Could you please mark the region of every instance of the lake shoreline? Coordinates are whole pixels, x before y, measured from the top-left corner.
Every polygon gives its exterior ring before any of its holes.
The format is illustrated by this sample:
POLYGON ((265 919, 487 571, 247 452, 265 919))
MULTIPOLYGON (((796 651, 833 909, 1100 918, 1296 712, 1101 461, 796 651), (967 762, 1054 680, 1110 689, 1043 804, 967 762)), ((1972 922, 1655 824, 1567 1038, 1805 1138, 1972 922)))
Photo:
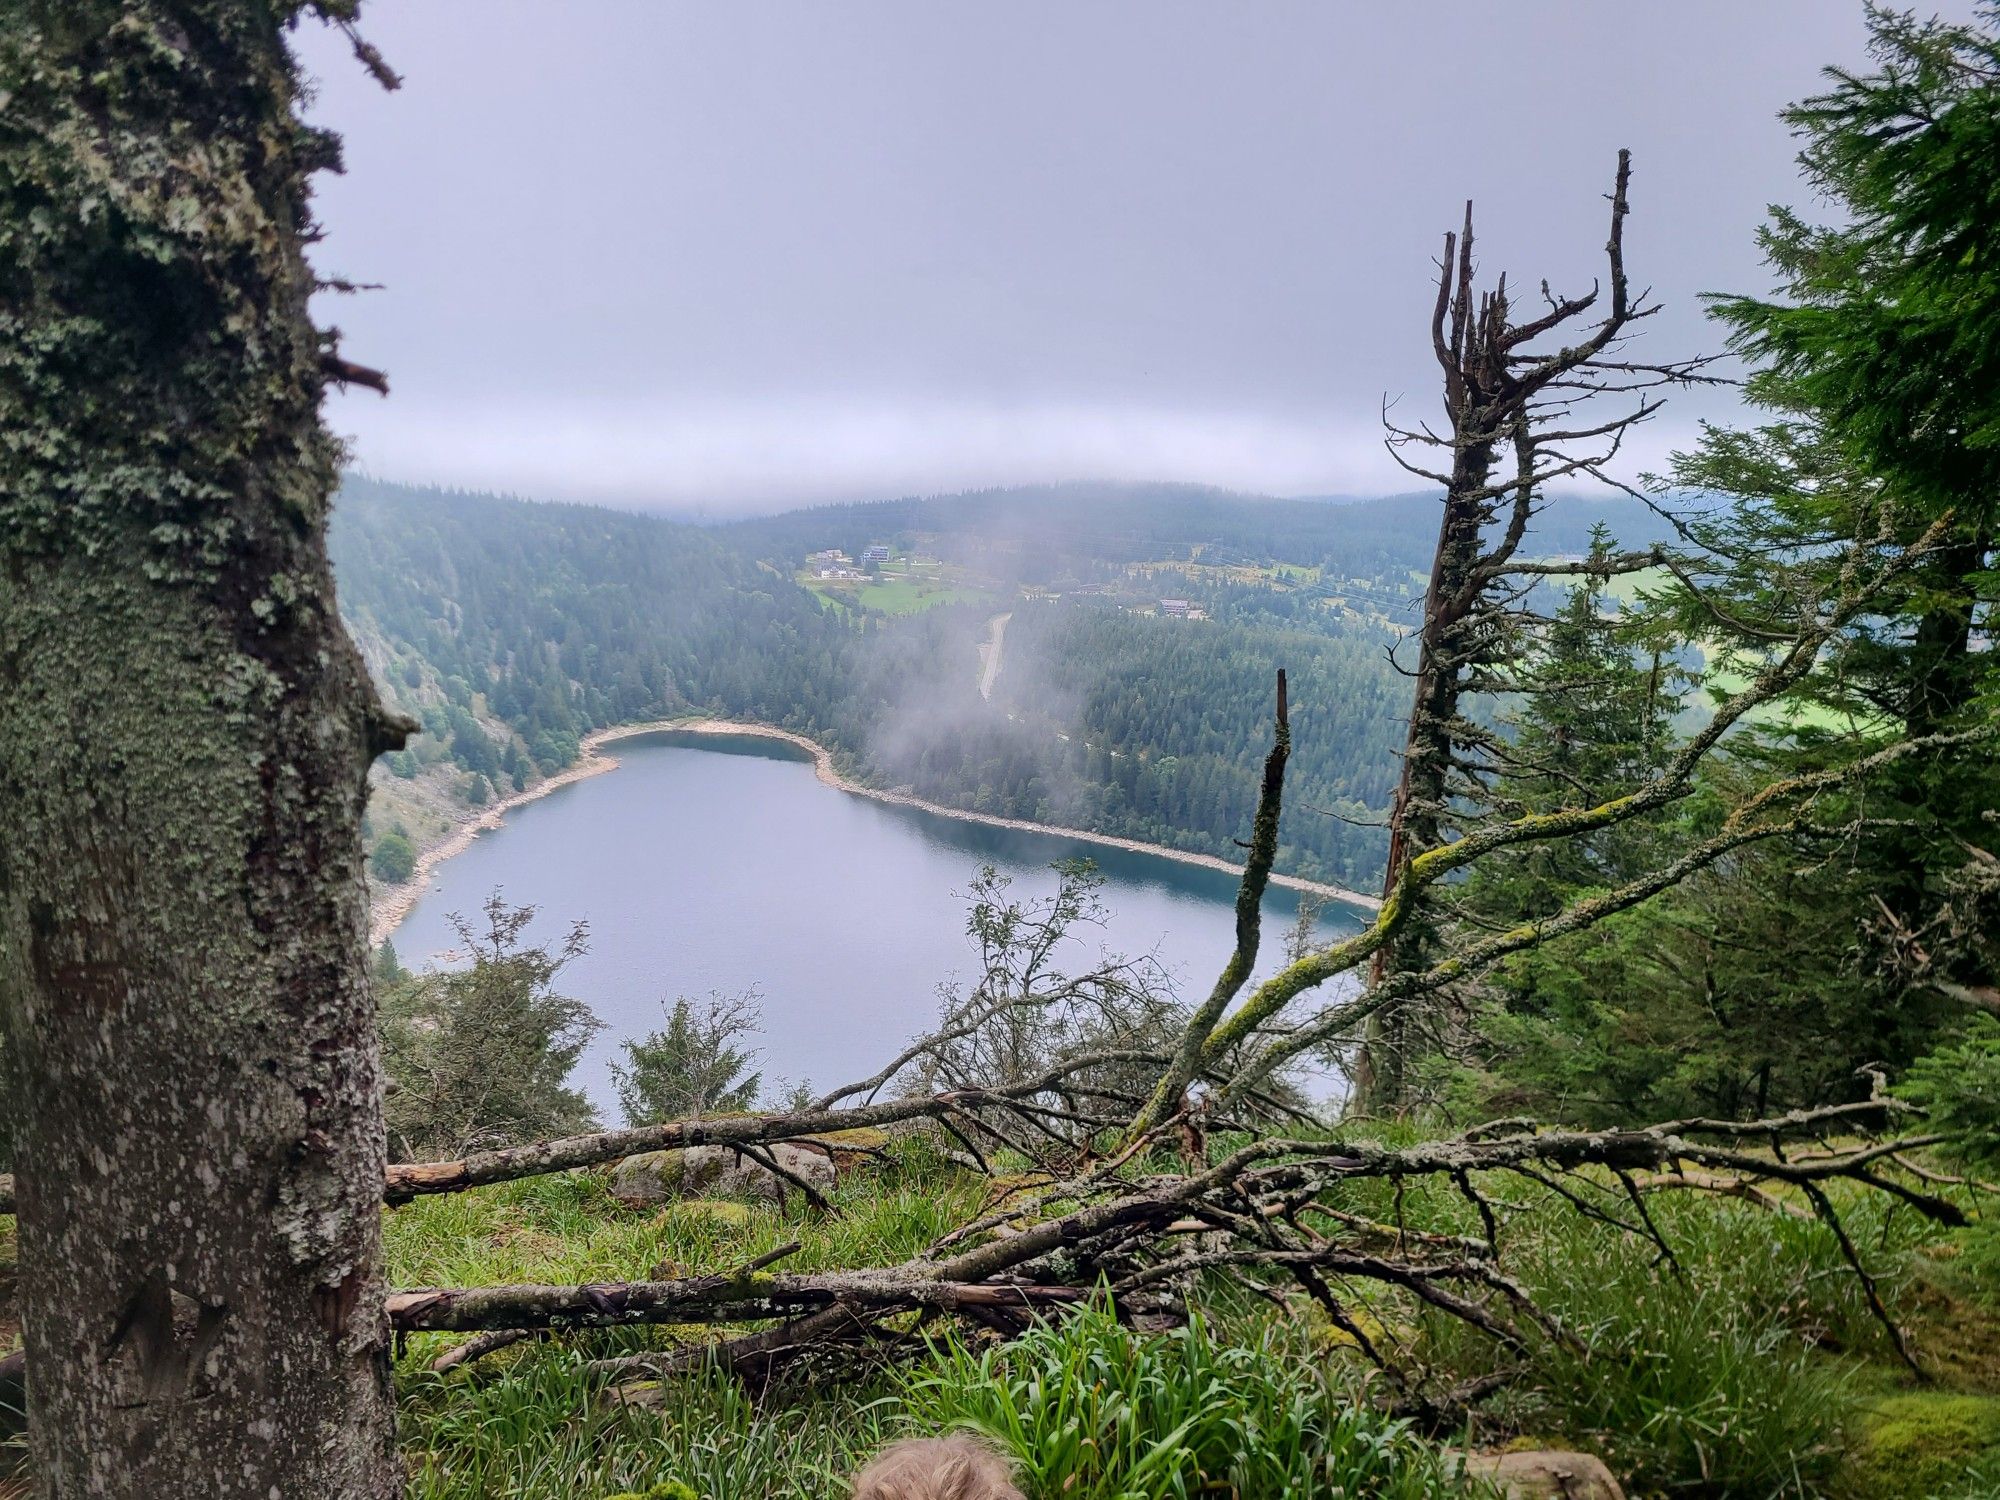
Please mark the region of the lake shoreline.
MULTIPOLYGON (((790 744, 809 755, 819 783, 849 795, 987 826, 1064 838, 1240 875, 1243 868, 1219 857, 1101 833, 957 809, 903 793, 867 787, 840 774, 828 749, 802 734, 755 722, 713 718, 684 718, 616 726, 592 732, 580 741, 578 762, 531 787, 477 810, 440 842, 420 852, 409 880, 371 898, 369 940, 372 947, 386 941, 427 891, 431 876, 442 863, 467 849, 481 833, 501 826, 507 813, 571 784, 616 769, 618 760, 602 752, 605 744, 665 732, 769 739, 790 744)), ((1371 913, 1380 909, 1379 899, 1335 885, 1273 873, 1272 885, 1320 896, 1371 913)))

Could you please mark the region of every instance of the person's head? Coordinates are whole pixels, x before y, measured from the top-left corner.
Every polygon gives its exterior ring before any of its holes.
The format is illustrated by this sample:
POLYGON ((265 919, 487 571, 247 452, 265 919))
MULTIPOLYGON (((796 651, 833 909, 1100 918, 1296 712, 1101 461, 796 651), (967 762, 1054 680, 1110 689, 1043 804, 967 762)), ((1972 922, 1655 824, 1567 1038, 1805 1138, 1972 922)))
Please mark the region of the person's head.
POLYGON ((851 1500, 1025 1500, 1013 1482, 1010 1467, 1002 1457, 970 1436, 957 1435, 948 1437, 916 1439, 899 1442, 882 1451, 855 1478, 851 1500))

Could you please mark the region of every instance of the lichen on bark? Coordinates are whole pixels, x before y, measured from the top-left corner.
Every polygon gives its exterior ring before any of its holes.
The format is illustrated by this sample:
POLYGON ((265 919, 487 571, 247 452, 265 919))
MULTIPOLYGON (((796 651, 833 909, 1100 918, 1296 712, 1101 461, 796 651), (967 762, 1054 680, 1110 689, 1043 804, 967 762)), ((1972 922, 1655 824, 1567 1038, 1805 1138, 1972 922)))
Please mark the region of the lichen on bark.
POLYGON ((327 342, 308 317, 309 176, 337 145, 296 118, 300 82, 285 33, 303 10, 348 16, 353 8, 226 0, 77 0, 12 6, 0 20, 0 992, 11 1097, 21 1104, 18 1207, 31 1438, 44 1492, 62 1495, 393 1495, 397 1487, 380 1261, 381 1089, 367 982, 359 832, 368 760, 396 736, 336 615, 323 534, 341 453, 319 417, 327 342))

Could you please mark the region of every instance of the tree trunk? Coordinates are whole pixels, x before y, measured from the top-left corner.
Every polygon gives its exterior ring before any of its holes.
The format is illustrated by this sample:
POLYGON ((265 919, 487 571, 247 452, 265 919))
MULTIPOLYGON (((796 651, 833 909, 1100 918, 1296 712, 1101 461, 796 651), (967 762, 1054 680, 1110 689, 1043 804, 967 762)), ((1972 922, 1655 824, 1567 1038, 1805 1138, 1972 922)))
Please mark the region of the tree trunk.
MULTIPOLYGON (((1443 378, 1446 425, 1438 431, 1387 424, 1391 454, 1410 444, 1450 454, 1449 468, 1425 468, 1398 457, 1399 464, 1444 492, 1439 538, 1426 598, 1400 784, 1392 809, 1384 894, 1388 898, 1416 861, 1464 828, 1505 758, 1505 749, 1464 711, 1468 697, 1506 690, 1508 673, 1522 660, 1517 555, 1546 485, 1579 476, 1600 478, 1628 431, 1657 409, 1647 390, 1700 378, 1701 359, 1658 365, 1603 360, 1632 321, 1658 309, 1632 302, 1623 264, 1623 224, 1628 210, 1629 152, 1620 151, 1612 201, 1606 278, 1580 297, 1558 297, 1543 283, 1544 312, 1516 323, 1504 274, 1489 294, 1475 289, 1472 205, 1467 202, 1462 231, 1446 235, 1430 333, 1443 378), (1608 420, 1579 415, 1605 394, 1629 397, 1633 408, 1608 420), (1504 448, 1515 457, 1512 473, 1494 473, 1504 448), (1602 315, 1586 329, 1572 326, 1593 311, 1602 315)), ((1413 1047, 1407 1002, 1392 999, 1372 1016, 1357 1060, 1354 1097, 1370 1114, 1396 1113, 1407 1105, 1406 1070, 1413 1047)), ((1421 902, 1401 929, 1374 954, 1371 984, 1428 969, 1438 944, 1433 918, 1421 902)))
MULTIPOLYGON (((1463 435, 1443 502, 1439 533, 1419 637, 1419 655, 1398 790, 1392 807, 1383 894, 1388 897, 1414 857, 1442 844, 1456 725, 1463 693, 1462 671, 1478 659, 1458 627, 1464 618, 1460 602, 1479 588, 1474 572, 1481 559, 1481 531, 1491 509, 1485 502, 1498 434, 1463 435)), ((1354 1080, 1356 1100, 1370 1114, 1394 1114, 1405 1100, 1404 1065, 1408 1049, 1405 1006, 1394 1001, 1373 1014, 1358 1056, 1354 1080)), ((1435 946, 1431 925, 1420 911, 1375 955, 1370 980, 1377 985, 1391 972, 1413 972, 1430 966, 1435 946)), ((1453 410, 1454 422, 1465 424, 1465 413, 1453 410)))
POLYGON ((0 1005, 19 1124, 19 1247, 33 1465, 45 1495, 388 1496, 398 1492, 380 1244, 384 1143, 365 937, 359 829, 371 756, 398 741, 337 618, 323 534, 340 451, 318 419, 327 350, 307 315, 307 173, 334 160, 334 143, 295 122, 296 79, 282 32, 293 7, 235 0, 17 5, 0 32, 0 355, 0 942, 0 1005))

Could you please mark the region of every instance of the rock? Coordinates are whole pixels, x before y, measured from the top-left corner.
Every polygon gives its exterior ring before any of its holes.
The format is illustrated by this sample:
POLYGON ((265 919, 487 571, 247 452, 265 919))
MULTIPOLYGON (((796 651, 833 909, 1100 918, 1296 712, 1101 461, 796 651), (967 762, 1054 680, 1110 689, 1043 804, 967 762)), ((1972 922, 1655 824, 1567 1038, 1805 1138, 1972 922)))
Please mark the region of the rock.
MULTIPOLYGON (((797 1186, 731 1146, 706 1145, 646 1153, 622 1159, 611 1171, 610 1193, 629 1205, 642 1205, 707 1195, 758 1200, 781 1206, 797 1186)), ((803 1145, 779 1144, 760 1148, 780 1167, 821 1194, 831 1194, 835 1185, 834 1164, 828 1151, 803 1145)))
POLYGON ((823 1148, 830 1156, 837 1174, 843 1173, 877 1164, 880 1154, 892 1144, 892 1137, 883 1129, 871 1127, 856 1127, 845 1130, 830 1132, 803 1138, 809 1145, 823 1148))
POLYGON ((1545 1450, 1470 1456, 1465 1460, 1466 1474, 1495 1484, 1507 1500, 1626 1500, 1621 1486, 1602 1461, 1590 1454, 1545 1450))

